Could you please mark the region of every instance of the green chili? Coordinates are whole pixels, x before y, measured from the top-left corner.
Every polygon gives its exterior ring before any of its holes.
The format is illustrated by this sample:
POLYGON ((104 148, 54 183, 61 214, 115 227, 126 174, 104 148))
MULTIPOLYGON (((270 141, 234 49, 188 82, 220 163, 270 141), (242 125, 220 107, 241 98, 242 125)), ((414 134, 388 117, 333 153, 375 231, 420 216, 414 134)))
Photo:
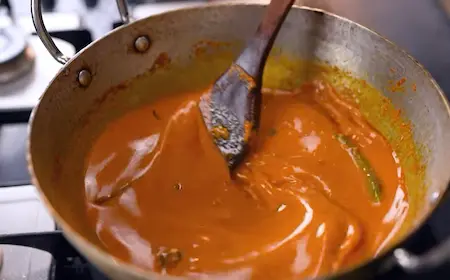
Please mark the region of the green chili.
POLYGON ((366 176, 367 186, 371 194, 373 201, 378 203, 381 199, 381 184, 374 170, 367 159, 363 156, 357 147, 349 138, 342 134, 336 134, 335 137, 348 152, 357 167, 358 167, 363 171, 366 176))

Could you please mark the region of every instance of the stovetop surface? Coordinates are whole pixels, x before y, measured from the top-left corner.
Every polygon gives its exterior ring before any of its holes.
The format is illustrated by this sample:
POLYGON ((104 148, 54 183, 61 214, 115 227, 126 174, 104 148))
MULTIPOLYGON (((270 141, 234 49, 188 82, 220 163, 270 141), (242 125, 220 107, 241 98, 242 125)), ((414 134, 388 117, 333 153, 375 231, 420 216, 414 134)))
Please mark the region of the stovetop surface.
MULTIPOLYGON (((52 253, 54 258, 47 273, 46 278, 41 278, 38 280, 76 280, 80 279, 91 280, 109 280, 106 276, 87 261, 68 243, 59 231, 55 231, 36 234, 15 235, 9 238, 0 238, 1 242, 29 246, 45 250, 52 253)), ((414 280, 425 279, 430 276, 432 280, 450 279, 450 268, 447 266, 443 266, 437 270, 420 274, 410 275, 406 274, 399 269, 392 270, 385 274, 375 277, 375 280, 381 279, 390 280, 414 280)), ((418 250, 428 248, 437 244, 430 228, 425 228, 422 233, 421 237, 421 241, 418 245, 418 250)), ((27 279, 34 280, 32 277, 27 279)))
MULTIPOLYGON (((450 22, 448 16, 440 7, 437 0, 424 1, 420 0, 379 0, 375 1, 369 0, 310 0, 312 6, 322 7, 372 28, 398 44, 409 52, 428 69, 445 92, 450 93, 450 27, 450 22)), ((29 176, 26 169, 25 152, 25 146, 27 134, 26 124, 30 111, 26 110, 12 113, 0 113, 0 186, 5 186, 29 184, 29 176)), ((88 263, 61 237, 52 236, 54 242, 58 242, 60 251, 52 263, 49 275, 44 279, 59 280, 83 279, 92 280, 107 280, 102 274, 88 263)), ((450 234, 450 203, 447 203, 429 222, 421 234, 421 238, 417 246, 417 252, 423 252, 441 242, 450 234)), ((97 38, 109 30, 118 17, 114 16, 104 17, 109 21, 100 25, 86 24, 76 30, 58 30, 52 33, 53 36, 67 40, 79 50, 93 39, 97 38)), ((393 271, 379 279, 438 279, 450 279, 450 266, 444 265, 438 270, 414 276, 405 274, 398 270, 393 271)), ((140 17, 163 10, 160 3, 157 10, 148 6, 141 6, 135 10, 140 17)), ((113 5, 107 0, 98 0, 100 7, 107 5, 113 5)), ((0 213, 0 222, 4 221, 8 212, 4 211, 0 213)), ((37 242, 43 244, 41 239, 36 239, 28 242, 37 242)), ((36 280, 25 275, 22 279, 36 280)), ((61 0, 60 7, 69 2, 61 0)), ((66 11, 71 9, 66 7, 61 10, 66 11)), ((96 15, 102 14, 97 11, 96 15)))

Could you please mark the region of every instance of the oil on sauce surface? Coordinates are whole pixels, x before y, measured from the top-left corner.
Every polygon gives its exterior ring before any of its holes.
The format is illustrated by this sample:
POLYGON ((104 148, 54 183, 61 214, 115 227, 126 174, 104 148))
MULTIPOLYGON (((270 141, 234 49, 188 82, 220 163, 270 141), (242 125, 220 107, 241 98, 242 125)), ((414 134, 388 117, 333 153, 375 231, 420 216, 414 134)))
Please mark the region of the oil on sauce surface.
POLYGON ((96 142, 87 160, 86 183, 86 205, 89 218, 102 244, 114 255, 143 268, 174 275, 205 276, 235 279, 290 279, 327 274, 356 264, 373 257, 386 247, 401 225, 408 209, 407 195, 401 168, 395 154, 383 137, 370 127, 354 107, 337 96, 333 89, 322 81, 314 81, 293 92, 264 93, 261 126, 258 138, 247 158, 230 177, 226 164, 205 129, 197 105, 201 93, 185 93, 161 99, 154 103, 131 112, 110 124, 96 142), (371 165, 381 183, 382 193, 380 203, 373 202, 367 187, 367 178, 353 160, 351 154, 335 137, 337 133, 348 135, 371 165), (118 190, 120 194, 100 204, 92 203, 118 190), (170 252, 178 253, 170 263, 170 252))

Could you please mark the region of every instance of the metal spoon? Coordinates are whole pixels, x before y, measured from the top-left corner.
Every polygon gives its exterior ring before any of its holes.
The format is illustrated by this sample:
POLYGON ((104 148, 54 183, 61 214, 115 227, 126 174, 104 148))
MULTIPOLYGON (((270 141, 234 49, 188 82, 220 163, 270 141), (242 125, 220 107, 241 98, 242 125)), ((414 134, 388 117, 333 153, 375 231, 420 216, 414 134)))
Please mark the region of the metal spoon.
POLYGON ((200 103, 200 109, 207 128, 213 137, 215 143, 227 161, 231 170, 241 161, 247 150, 251 134, 259 129, 262 78, 264 67, 269 53, 280 28, 295 0, 272 0, 266 9, 265 14, 255 34, 237 59, 216 81, 209 92, 202 97, 200 103))

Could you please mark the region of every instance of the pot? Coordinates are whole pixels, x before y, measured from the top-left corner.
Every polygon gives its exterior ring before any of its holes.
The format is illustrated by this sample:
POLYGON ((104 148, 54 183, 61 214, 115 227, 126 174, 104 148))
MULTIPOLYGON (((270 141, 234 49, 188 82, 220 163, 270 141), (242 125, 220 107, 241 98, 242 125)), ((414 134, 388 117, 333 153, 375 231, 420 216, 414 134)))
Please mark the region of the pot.
MULTIPOLYGON (((192 51, 193 46, 198 46, 199 42, 224 42, 215 44, 218 48, 236 43, 238 47, 227 49, 235 56, 240 50, 239 43, 243 43, 254 32, 266 4, 251 2, 238 2, 222 3, 177 10, 130 23, 127 7, 124 1, 117 1, 122 19, 126 24, 93 43, 72 58, 67 57, 58 50, 46 30, 42 21, 41 0, 32 0, 33 19, 38 35, 52 56, 64 66, 49 85, 32 114, 29 126, 28 161, 33 183, 39 191, 44 202, 62 229, 67 239, 90 261, 112 279, 179 279, 174 277, 162 276, 125 263, 109 254, 99 243, 83 216, 83 185, 84 159, 90 143, 98 133, 102 125, 145 100, 150 100, 158 94, 147 93, 158 86, 158 92, 175 91, 176 86, 157 72, 160 67, 175 74, 176 67, 166 67, 168 62, 174 65, 190 65, 196 58, 192 51), (150 72, 154 74, 145 88, 130 89, 127 95, 116 93, 127 89, 129 81, 150 72)), ((390 42, 374 32, 356 23, 321 10, 303 7, 294 7, 290 12, 278 36, 274 48, 302 59, 322 61, 349 72, 356 77, 363 78, 383 93, 413 126, 414 141, 426 148, 422 155, 426 167, 424 179, 427 188, 422 190, 421 203, 410 227, 394 247, 356 268, 328 278, 369 278, 397 266, 409 272, 415 272, 438 265, 450 257, 450 239, 422 256, 409 253, 408 245, 445 195, 450 177, 446 162, 450 156, 450 121, 449 106, 441 90, 428 72, 409 55, 390 42), (402 77, 415 83, 414 89, 409 88, 400 93, 386 89, 392 80, 402 77)), ((203 82, 211 83, 224 68, 202 72, 203 82)), ((187 79, 184 84, 195 83, 195 79, 187 79)))

